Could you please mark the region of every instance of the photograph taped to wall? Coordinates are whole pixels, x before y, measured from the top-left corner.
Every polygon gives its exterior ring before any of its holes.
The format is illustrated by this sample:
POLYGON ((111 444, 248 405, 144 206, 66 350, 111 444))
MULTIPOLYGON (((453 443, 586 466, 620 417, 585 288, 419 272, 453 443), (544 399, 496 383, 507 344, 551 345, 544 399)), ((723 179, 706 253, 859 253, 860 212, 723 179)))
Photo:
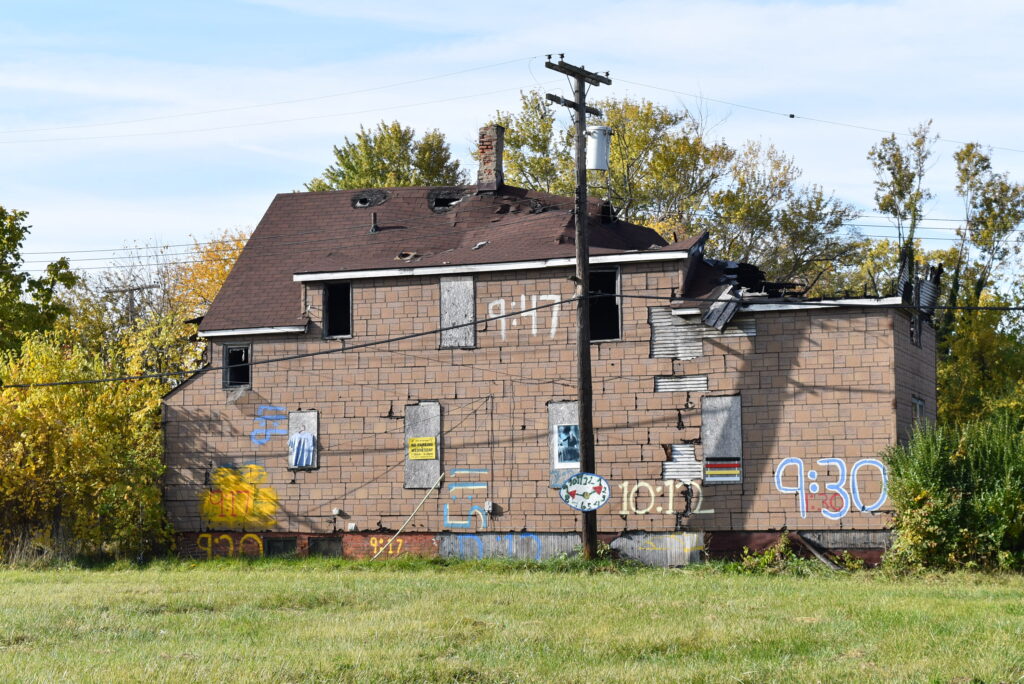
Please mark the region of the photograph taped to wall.
POLYGON ((436 438, 432 437, 416 437, 408 439, 408 458, 411 460, 435 460, 437 457, 436 438))
POLYGON ((315 469, 319 467, 318 458, 318 411, 314 410, 289 411, 288 418, 289 432, 288 447, 288 469, 315 469))
POLYGON ((557 447, 557 463, 559 466, 572 464, 578 464, 580 461, 580 439, 579 426, 575 424, 571 425, 556 425, 557 447))

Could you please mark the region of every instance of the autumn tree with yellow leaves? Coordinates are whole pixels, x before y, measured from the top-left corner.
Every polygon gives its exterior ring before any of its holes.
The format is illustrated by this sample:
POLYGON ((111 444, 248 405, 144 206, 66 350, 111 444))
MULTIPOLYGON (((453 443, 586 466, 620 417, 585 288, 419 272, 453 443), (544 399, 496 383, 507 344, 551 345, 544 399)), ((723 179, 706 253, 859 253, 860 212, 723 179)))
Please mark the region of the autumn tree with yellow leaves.
POLYGON ((195 241, 185 254, 165 249, 137 248, 116 267, 81 280, 62 304, 65 311, 50 328, 24 336, 20 349, 0 354, 0 549, 0 559, 101 554, 132 558, 165 545, 171 539, 163 511, 159 481, 163 473, 160 398, 202 364, 202 344, 195 341, 196 323, 218 291, 247 239, 246 231, 225 231, 206 242, 195 241))

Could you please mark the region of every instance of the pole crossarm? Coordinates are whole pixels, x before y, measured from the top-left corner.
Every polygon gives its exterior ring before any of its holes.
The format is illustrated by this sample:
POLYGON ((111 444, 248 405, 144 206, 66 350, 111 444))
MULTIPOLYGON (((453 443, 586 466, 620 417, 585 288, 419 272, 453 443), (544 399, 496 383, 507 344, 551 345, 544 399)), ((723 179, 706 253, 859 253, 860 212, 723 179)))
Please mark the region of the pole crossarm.
POLYGON ((593 72, 587 71, 581 67, 573 66, 561 60, 556 63, 549 61, 545 61, 545 67, 572 77, 581 79, 592 85, 611 85, 611 80, 606 76, 593 72))
MULTIPOLYGON (((571 100, 566 99, 560 96, 548 93, 546 97, 547 100, 574 110, 577 108, 577 103, 571 100)), ((591 115, 600 117, 602 114, 600 110, 589 106, 585 106, 586 113, 591 115)))

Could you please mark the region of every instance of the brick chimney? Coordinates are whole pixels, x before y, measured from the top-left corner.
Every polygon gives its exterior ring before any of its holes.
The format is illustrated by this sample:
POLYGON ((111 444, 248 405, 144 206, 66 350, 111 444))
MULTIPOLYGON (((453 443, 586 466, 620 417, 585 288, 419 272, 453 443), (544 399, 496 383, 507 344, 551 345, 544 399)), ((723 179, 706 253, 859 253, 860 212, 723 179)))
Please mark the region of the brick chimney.
POLYGON ((503 183, 503 149, 504 127, 497 124, 483 127, 479 130, 478 147, 478 159, 479 163, 478 178, 478 191, 496 191, 503 183))

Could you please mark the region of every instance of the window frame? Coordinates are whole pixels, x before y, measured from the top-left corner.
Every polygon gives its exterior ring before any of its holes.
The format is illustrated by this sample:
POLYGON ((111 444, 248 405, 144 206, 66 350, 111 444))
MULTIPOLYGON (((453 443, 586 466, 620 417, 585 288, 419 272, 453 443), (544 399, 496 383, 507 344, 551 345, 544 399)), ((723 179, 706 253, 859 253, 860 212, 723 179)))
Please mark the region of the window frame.
POLYGON ((348 339, 352 337, 353 323, 353 294, 354 290, 351 281, 335 281, 333 282, 324 282, 322 292, 322 331, 324 339, 348 339), (338 334, 329 334, 329 330, 331 323, 330 306, 330 289, 345 286, 348 290, 347 323, 347 332, 338 334))
POLYGON ((589 272, 591 283, 588 283, 588 291, 592 291, 590 289, 594 275, 598 273, 615 273, 614 293, 612 293, 617 319, 616 326, 618 335, 615 337, 596 339, 593 337, 594 329, 594 303, 601 300, 592 299, 590 309, 591 316, 590 325, 591 343, 615 342, 623 340, 623 323, 621 293, 621 268, 617 265, 607 267, 591 268, 589 272))
POLYGON ((229 389, 250 388, 252 385, 252 343, 245 343, 243 344, 224 344, 222 352, 222 388, 229 389), (245 349, 245 364, 231 364, 229 360, 229 355, 233 350, 245 349), (231 374, 233 369, 245 367, 247 370, 247 379, 244 383, 232 381, 231 374))

